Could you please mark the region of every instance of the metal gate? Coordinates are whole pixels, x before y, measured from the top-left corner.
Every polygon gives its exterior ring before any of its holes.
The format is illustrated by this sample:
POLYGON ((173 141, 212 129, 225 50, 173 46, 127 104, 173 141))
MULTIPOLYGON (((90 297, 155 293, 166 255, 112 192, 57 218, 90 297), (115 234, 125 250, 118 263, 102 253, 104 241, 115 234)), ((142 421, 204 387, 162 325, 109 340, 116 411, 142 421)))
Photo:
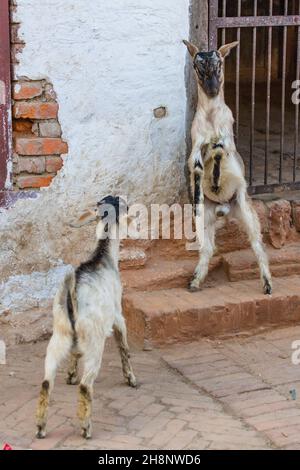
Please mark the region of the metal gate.
POLYGON ((232 85, 228 92, 227 77, 225 81, 226 102, 229 94, 236 122, 235 129, 237 145, 246 163, 250 194, 285 190, 300 189, 299 144, 299 105, 300 93, 296 94, 300 84, 295 81, 300 79, 300 0, 230 0, 209 0, 209 50, 215 49, 222 44, 236 40, 241 41, 235 53, 226 60, 226 76, 231 73, 232 85), (294 104, 291 100, 294 92, 294 104))
POLYGON ((8 173, 8 162, 11 156, 11 89, 10 66, 10 40, 9 17, 9 0, 1 0, 0 3, 0 206, 4 199, 5 193, 4 191, 10 175, 8 173))

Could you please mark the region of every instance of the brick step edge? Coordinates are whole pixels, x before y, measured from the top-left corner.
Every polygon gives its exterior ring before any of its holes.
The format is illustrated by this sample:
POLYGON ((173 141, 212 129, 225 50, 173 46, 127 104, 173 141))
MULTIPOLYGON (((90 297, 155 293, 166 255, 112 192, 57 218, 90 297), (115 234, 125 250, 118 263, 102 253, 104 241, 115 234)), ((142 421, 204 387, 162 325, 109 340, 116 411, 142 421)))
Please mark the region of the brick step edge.
MULTIPOLYGON (((201 305, 201 297, 199 292, 199 305, 197 308, 192 301, 190 306, 185 300, 181 303, 180 289, 170 289, 169 293, 175 290, 178 301, 178 308, 170 303, 170 309, 155 310, 151 305, 158 305, 156 296, 157 292, 138 293, 144 296, 144 302, 145 308, 142 307, 143 302, 135 302, 134 294, 126 294, 123 303, 123 309, 126 319, 130 338, 137 346, 147 348, 153 346, 159 346, 196 340, 203 337, 215 337, 230 333, 256 329, 262 326, 279 326, 300 323, 300 298, 299 279, 295 278, 291 288, 290 283, 290 278, 281 280, 281 288, 271 296, 255 295, 251 296, 249 284, 254 281, 248 281, 243 289, 248 289, 247 294, 239 300, 232 297, 227 300, 224 296, 224 302, 216 301, 216 305, 201 305)), ((209 289, 211 298, 214 299, 214 289, 209 289)), ((220 299, 220 288, 218 296, 220 299)))

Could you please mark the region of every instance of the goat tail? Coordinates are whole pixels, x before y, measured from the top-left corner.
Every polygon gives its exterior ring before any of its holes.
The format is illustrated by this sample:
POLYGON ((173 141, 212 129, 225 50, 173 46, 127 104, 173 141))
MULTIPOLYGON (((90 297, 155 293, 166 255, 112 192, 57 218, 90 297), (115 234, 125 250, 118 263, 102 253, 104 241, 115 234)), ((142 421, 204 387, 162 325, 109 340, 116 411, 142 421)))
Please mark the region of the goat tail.
POLYGON ((73 330, 75 330, 75 325, 77 317, 77 309, 76 286, 76 276, 74 271, 66 274, 65 278, 57 294, 57 302, 59 305, 61 310, 65 312, 71 324, 73 330))
POLYGON ((203 173, 201 166, 196 164, 194 168, 194 212, 196 232, 197 240, 199 244, 201 250, 204 234, 204 200, 202 188, 202 182, 201 180, 203 173))

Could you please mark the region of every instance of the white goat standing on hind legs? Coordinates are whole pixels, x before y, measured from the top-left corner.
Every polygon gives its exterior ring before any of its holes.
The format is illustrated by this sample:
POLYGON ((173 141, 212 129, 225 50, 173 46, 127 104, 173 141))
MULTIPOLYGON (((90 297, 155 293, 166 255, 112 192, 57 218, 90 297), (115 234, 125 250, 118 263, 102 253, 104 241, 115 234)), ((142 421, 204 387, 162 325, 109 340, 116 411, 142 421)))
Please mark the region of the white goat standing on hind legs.
POLYGON ((109 196, 99 201, 96 211, 89 211, 80 218, 77 227, 90 223, 97 220, 96 234, 98 242, 97 247, 91 258, 80 266, 65 278, 54 300, 53 311, 54 320, 53 329, 53 335, 48 345, 45 363, 45 374, 40 393, 36 415, 37 433, 37 438, 44 438, 46 434, 47 413, 49 405, 50 394, 53 388, 57 369, 64 358, 71 354, 71 362, 67 379, 67 384, 76 384, 78 380, 77 373, 78 359, 82 356, 83 364, 83 375, 80 382, 78 412, 83 437, 91 438, 91 417, 93 386, 100 367, 106 338, 111 334, 113 330, 120 351, 124 376, 130 386, 136 387, 136 380, 129 359, 126 326, 121 307, 122 288, 118 268, 120 239, 119 234, 122 224, 127 223, 127 205, 121 198, 109 196))
POLYGON ((218 51, 200 52, 196 46, 184 40, 192 59, 197 78, 198 92, 198 104, 191 131, 192 141, 192 151, 188 162, 190 174, 190 186, 193 199, 197 238, 201 246, 200 251, 200 259, 190 285, 191 290, 197 290, 206 277, 210 260, 214 253, 216 222, 221 217, 230 214, 238 219, 243 225, 259 264, 264 294, 272 294, 272 283, 268 260, 262 240, 259 220, 247 192, 247 185, 245 179, 244 163, 235 146, 233 131, 233 117, 231 111, 224 101, 224 76, 223 65, 225 57, 229 54, 231 49, 237 46, 238 42, 223 45, 218 51), (204 241, 200 228, 204 226, 204 241))

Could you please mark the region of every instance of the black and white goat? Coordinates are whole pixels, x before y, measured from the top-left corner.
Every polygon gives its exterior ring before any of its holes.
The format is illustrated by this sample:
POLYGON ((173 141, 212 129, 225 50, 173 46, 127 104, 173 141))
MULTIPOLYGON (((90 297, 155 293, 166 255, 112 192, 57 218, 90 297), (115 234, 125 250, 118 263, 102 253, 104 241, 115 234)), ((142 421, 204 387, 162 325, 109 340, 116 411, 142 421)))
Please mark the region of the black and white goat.
POLYGON ((106 338, 111 335, 113 330, 120 351, 124 376, 130 386, 136 387, 136 380, 129 359, 126 326, 121 307, 122 288, 118 268, 121 224, 127 223, 127 206, 124 200, 118 197, 108 196, 99 202, 95 211, 89 211, 82 216, 76 226, 82 226, 97 220, 98 222, 96 230, 97 246, 91 258, 66 276, 54 300, 53 311, 54 320, 53 327, 53 335, 48 345, 45 363, 45 374, 40 393, 36 415, 37 437, 44 438, 46 434, 47 413, 49 404, 50 394, 53 388, 57 369, 64 358, 71 354, 71 364, 68 372, 67 383, 75 385, 78 381, 78 360, 82 357, 83 365, 83 373, 79 387, 78 416, 81 424, 82 436, 86 438, 91 438, 91 420, 93 385, 100 367, 106 338))

